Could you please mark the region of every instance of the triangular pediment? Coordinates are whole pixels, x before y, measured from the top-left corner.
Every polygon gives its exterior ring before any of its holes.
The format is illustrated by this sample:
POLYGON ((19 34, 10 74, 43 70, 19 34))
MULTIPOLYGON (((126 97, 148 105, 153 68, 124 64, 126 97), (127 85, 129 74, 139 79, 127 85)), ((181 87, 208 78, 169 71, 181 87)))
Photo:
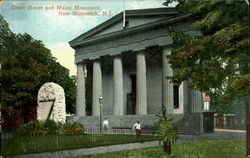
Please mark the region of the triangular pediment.
POLYGON ((151 9, 131 10, 126 10, 124 16, 124 12, 122 12, 116 15, 110 19, 104 22, 90 30, 84 33, 71 41, 70 40, 70 44, 71 44, 75 43, 94 38, 103 36, 117 32, 127 29, 129 29, 149 24, 149 23, 153 23, 161 20, 168 19, 177 15, 178 15, 178 11, 174 8, 157 8, 155 9, 151 9), (124 18, 125 16, 125 21, 125 25, 126 27, 124 29, 124 18))

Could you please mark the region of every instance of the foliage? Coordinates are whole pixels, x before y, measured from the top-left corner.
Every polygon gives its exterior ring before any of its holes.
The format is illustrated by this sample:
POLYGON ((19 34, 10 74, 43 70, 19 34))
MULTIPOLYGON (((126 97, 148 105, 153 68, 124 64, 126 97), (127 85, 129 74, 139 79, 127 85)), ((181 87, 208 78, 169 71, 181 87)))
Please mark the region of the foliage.
POLYGON ((57 62, 56 63, 55 61, 50 63, 49 68, 51 76, 49 79, 49 81, 57 83, 64 89, 66 101, 66 111, 69 113, 75 113, 75 109, 76 93, 76 85, 74 80, 69 75, 69 70, 62 66, 57 62))
POLYGON ((45 128, 42 122, 35 120, 37 121, 30 122, 26 124, 24 124, 17 128, 16 133, 17 136, 28 136, 41 135, 45 133, 48 129, 45 128))
POLYGON ((46 77, 50 76, 47 65, 43 65, 43 60, 48 60, 53 57, 49 54, 49 50, 45 48, 41 41, 37 41, 33 39, 30 35, 26 34, 15 34, 10 31, 7 24, 4 20, 2 16, 0 16, 0 23, 3 28, 0 35, 2 71, 1 97, 1 104, 3 109, 9 106, 13 106, 17 108, 29 109, 30 106, 34 106, 38 103, 36 102, 38 88, 42 83, 46 77))
POLYGON ((159 139, 160 143, 162 141, 166 144, 174 144, 175 142, 179 137, 178 138, 177 128, 175 124, 173 123, 173 119, 161 118, 158 122, 157 124, 156 133, 159 134, 160 140, 159 139))
POLYGON ((76 122, 73 124, 65 124, 63 127, 64 133, 67 134, 75 134, 84 133, 84 129, 82 125, 80 123, 76 122))
POLYGON ((14 108, 23 109, 24 113, 22 114, 24 118, 24 122, 28 122, 27 117, 31 106, 37 106, 37 93, 39 89, 44 83, 49 82, 54 82, 58 84, 64 88, 66 101, 66 111, 70 113, 75 113, 75 106, 76 86, 73 80, 69 76, 69 70, 59 64, 56 60, 52 55, 49 49, 46 48, 44 44, 40 41, 33 39, 28 33, 22 34, 15 34, 9 29, 8 24, 0 14, 0 40, 1 50, 0 48, 1 56, 2 73, 1 96, 1 102, 2 108, 6 108, 12 105, 14 108))
POLYGON ((173 119, 168 119, 166 115, 166 110, 163 106, 162 111, 162 117, 161 115, 160 119, 156 124, 156 131, 155 129, 154 134, 158 134, 159 136, 159 142, 160 144, 162 140, 164 143, 165 144, 170 145, 175 143, 175 141, 179 139, 177 131, 177 127, 176 126, 173 122, 173 119))
POLYGON ((166 0, 165 6, 174 1, 179 2, 177 7, 180 12, 184 14, 192 14, 192 18, 194 19, 193 25, 203 36, 191 36, 178 32, 171 28, 168 30, 173 37, 174 48, 168 57, 173 69, 178 69, 177 73, 172 77, 168 77, 173 82, 180 83, 186 80, 191 81, 189 86, 194 89, 198 89, 208 94, 215 104, 219 104, 232 101, 234 99, 238 96, 243 96, 249 94, 249 85, 250 77, 248 73, 249 54, 248 50, 249 40, 248 32, 249 28, 248 23, 248 4, 244 1, 222 1, 218 0, 204 1, 192 1, 166 0))
POLYGON ((51 120, 46 120, 46 121, 42 123, 44 129, 50 133, 56 133, 59 128, 59 126, 62 124, 57 124, 55 121, 51 120))
POLYGON ((45 122, 39 121, 35 120, 37 121, 30 122, 21 126, 17 128, 16 133, 17 136, 38 136, 52 134, 57 134, 61 135, 66 134, 79 134, 79 133, 83 134, 84 132, 84 128, 80 123, 68 124, 63 124, 59 122, 57 124, 55 121, 51 120, 46 120, 45 122))
POLYGON ((243 97, 237 97, 235 100, 231 101, 232 102, 217 104, 219 103, 211 103, 210 107, 212 108, 210 109, 216 110, 216 113, 221 114, 245 114, 246 112, 245 98, 243 97))

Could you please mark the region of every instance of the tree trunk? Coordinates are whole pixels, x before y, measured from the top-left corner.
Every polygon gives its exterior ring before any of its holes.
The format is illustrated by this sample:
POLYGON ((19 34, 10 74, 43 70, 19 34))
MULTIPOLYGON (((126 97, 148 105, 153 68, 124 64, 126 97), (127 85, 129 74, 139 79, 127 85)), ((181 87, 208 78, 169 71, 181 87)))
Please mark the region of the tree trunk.
POLYGON ((171 153, 171 143, 165 143, 164 141, 163 149, 164 147, 164 152, 168 155, 172 154, 171 153))

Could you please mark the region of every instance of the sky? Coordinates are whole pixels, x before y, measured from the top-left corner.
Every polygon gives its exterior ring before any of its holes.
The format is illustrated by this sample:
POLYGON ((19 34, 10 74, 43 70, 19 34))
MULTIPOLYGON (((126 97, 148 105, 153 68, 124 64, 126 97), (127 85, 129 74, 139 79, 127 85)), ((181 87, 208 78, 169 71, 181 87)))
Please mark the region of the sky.
MULTIPOLYGON (((65 67, 70 70, 70 75, 76 75, 76 66, 74 63, 74 50, 69 46, 68 42, 85 32, 107 20, 111 18, 125 9, 129 10, 133 9, 137 9, 154 8, 165 7, 161 4, 165 1, 163 0, 123 0, 101 0, 5 0, 0 2, 0 13, 8 23, 11 30, 15 33, 27 33, 31 35, 34 39, 42 41, 49 50, 50 48, 52 55, 56 58, 59 63, 65 67), (75 16, 71 15, 67 16, 63 16, 59 15, 59 11, 63 10, 57 10, 57 6, 68 7, 72 7, 72 10, 64 10, 64 12, 68 12, 72 13, 76 5, 84 7, 98 7, 98 10, 88 10, 91 11, 97 11, 101 16, 75 16), (43 9, 39 10, 29 9, 28 10, 29 6, 36 7, 42 7, 43 9), (103 10, 111 13, 111 15, 102 15, 103 10), (51 7, 54 6, 54 10, 46 10, 45 7, 51 7)), ((175 6, 175 3, 170 6, 175 6)))

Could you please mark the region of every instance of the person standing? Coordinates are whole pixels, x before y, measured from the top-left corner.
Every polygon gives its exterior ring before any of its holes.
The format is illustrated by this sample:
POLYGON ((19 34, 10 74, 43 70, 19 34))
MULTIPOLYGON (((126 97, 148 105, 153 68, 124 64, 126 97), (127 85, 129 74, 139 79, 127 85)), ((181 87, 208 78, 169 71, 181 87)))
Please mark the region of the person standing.
POLYGON ((136 137, 139 141, 140 143, 141 141, 141 132, 142 134, 141 129, 140 121, 138 121, 133 125, 133 129, 135 129, 136 133, 136 137))
POLYGON ((104 117, 103 125, 104 131, 107 131, 108 129, 109 123, 107 119, 105 118, 104 117))

